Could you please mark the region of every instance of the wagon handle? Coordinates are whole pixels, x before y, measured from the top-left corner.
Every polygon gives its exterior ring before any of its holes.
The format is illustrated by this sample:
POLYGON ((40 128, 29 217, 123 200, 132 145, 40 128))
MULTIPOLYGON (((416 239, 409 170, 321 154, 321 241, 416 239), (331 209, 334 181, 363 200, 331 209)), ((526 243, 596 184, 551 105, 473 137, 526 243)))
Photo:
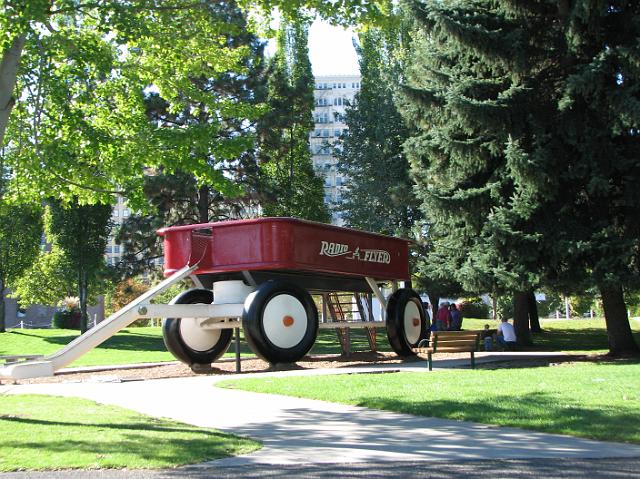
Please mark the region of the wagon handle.
POLYGON ((212 226, 204 226, 206 227, 201 227, 191 230, 191 252, 189 260, 189 264, 190 266, 201 263, 210 251, 212 246, 213 234, 213 230, 212 226))

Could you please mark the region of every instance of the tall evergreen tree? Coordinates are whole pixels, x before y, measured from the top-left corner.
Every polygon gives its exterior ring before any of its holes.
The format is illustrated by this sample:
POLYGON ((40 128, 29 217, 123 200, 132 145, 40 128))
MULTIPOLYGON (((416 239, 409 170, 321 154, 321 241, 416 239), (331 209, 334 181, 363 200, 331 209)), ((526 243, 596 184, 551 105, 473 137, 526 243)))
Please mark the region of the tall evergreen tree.
MULTIPOLYGON (((406 118, 417 126, 418 132, 406 145, 425 211, 431 225, 429 232, 433 247, 428 260, 442 273, 453 272, 466 291, 514 291, 516 298, 526 297, 539 280, 537 273, 540 254, 537 236, 529 231, 528 220, 531 210, 537 206, 524 186, 514 178, 510 169, 510 145, 528 132, 529 121, 523 111, 530 94, 518 71, 530 52, 526 36, 519 24, 508 17, 504 8, 491 1, 460 2, 416 2, 410 4, 410 14, 417 22, 407 74, 409 85, 405 90, 406 99, 402 107, 406 118), (498 31, 505 37, 497 41, 498 31)), ((515 316, 519 342, 530 343, 527 309, 515 316)))
POLYGON ((395 55, 399 42, 399 33, 397 29, 384 30, 370 29, 360 35, 360 45, 358 49, 361 77, 361 90, 356 94, 354 103, 346 109, 346 123, 348 127, 340 139, 336 153, 339 170, 346 176, 346 186, 341 207, 345 223, 349 226, 371 231, 408 237, 415 223, 421 216, 413 188, 414 184, 409 175, 409 167, 402 145, 409 136, 409 132, 394 103, 395 90, 400 72, 395 55))
POLYGON ((313 168, 309 143, 309 135, 314 126, 312 115, 314 100, 313 94, 314 82, 308 52, 308 25, 301 21, 283 21, 278 36, 277 51, 271 59, 266 73, 267 81, 266 103, 269 109, 258 124, 260 170, 266 197, 262 205, 265 216, 290 216, 325 222, 329 221, 329 215, 324 202, 323 180, 317 176, 313 168))
POLYGON ((555 237, 559 251, 555 252, 562 267, 558 280, 565 281, 567 272, 584 282, 594 284, 600 292, 603 305, 611 355, 640 354, 640 350, 632 335, 624 299, 624 288, 637 288, 640 280, 640 225, 637 220, 640 215, 640 80, 640 4, 634 1, 571 2, 565 0, 557 2, 556 23, 562 26, 559 38, 563 41, 563 50, 558 58, 557 135, 561 142, 555 153, 563 160, 555 169, 559 184, 558 194, 552 207, 562 224, 555 237))
POLYGON ((629 224, 640 206, 637 193, 629 187, 638 180, 637 129, 637 61, 638 7, 630 2, 601 2, 597 4, 563 1, 524 2, 462 1, 446 2, 410 2, 410 12, 418 23, 404 111, 408 118, 420 125, 420 132, 407 145, 423 199, 433 220, 437 240, 434 257, 456 271, 466 288, 515 292, 514 313, 518 338, 528 340, 527 316, 532 289, 542 281, 575 287, 593 281, 599 284, 605 303, 614 297, 613 305, 606 314, 611 353, 636 352, 618 284, 629 284, 638 278, 632 259, 637 252, 637 228, 629 224))

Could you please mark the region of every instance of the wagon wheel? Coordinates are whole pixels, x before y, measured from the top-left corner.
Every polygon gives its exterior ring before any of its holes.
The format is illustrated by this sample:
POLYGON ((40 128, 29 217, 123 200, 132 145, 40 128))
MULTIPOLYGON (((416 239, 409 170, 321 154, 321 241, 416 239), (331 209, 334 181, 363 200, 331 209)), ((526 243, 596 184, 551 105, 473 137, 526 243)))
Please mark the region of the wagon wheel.
POLYGON ((250 347, 259 357, 272 364, 298 361, 310 350, 316 339, 318 328, 318 316, 316 307, 310 295, 306 290, 288 282, 277 280, 270 280, 262 285, 254 292, 248 296, 244 304, 244 310, 242 319, 245 338, 250 347))
MULTIPOLYGON (((232 339, 232 329, 210 330, 201 328, 193 318, 168 318, 163 321, 163 337, 167 350, 173 354, 177 359, 189 365, 198 364, 204 364, 209 365, 225 353, 232 339)), ((184 292, 175 297, 169 304, 211 304, 213 300, 213 294, 211 290, 193 289, 184 292)))
POLYGON ((409 356, 414 354, 411 350, 412 347, 416 347, 421 340, 427 338, 427 319, 423 309, 421 299, 413 289, 403 288, 392 294, 388 301, 387 308, 387 334, 390 345, 395 352, 400 356, 409 356))

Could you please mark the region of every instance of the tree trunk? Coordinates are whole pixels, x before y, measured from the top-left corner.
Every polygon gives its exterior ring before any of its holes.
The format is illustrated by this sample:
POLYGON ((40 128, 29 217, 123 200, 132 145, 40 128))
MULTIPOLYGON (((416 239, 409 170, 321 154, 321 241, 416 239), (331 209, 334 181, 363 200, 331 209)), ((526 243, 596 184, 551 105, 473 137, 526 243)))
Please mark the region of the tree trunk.
POLYGON ((498 309, 497 311, 498 306, 497 304, 498 300, 497 295, 493 295, 492 298, 492 319, 495 321, 497 321, 498 317, 498 309))
POLYGON ((436 321, 439 303, 440 297, 439 295, 429 295, 429 298, 431 302, 432 316, 432 321, 434 322, 436 321))
POLYGON ((542 332, 540 324, 537 303, 535 293, 532 289, 529 293, 528 301, 529 303, 529 315, 530 329, 532 333, 538 333, 542 332))
POLYGON ((78 288, 80 307, 80 328, 82 334, 88 330, 87 303, 88 288, 87 281, 87 276, 86 272, 82 271, 79 275, 79 281, 78 288))
POLYGON ((198 196, 198 219, 200 223, 209 223, 209 187, 205 186, 199 187, 198 196))
POLYGON ((0 64, 0 147, 2 147, 6 130, 12 109, 16 101, 14 95, 13 97, 17 79, 17 74, 27 34, 23 33, 14 38, 10 46, 3 52, 0 64))
POLYGON ((523 291, 514 293, 513 305, 514 303, 514 328, 518 345, 525 346, 529 346, 533 344, 529 327, 529 291, 523 291))
POLYGON ((627 313, 622 287, 620 286, 598 286, 602 299, 608 338, 610 356, 625 356, 629 355, 640 356, 640 350, 633 337, 627 313))
POLYGON ((4 297, 5 290, 3 281, 0 280, 0 333, 6 332, 6 328, 5 307, 5 295, 4 297))

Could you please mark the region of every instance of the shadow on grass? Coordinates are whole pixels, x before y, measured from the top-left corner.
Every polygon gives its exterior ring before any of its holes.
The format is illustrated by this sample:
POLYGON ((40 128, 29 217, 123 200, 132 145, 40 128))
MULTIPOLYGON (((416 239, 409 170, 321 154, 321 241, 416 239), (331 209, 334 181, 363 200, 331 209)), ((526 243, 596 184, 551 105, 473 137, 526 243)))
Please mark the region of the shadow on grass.
POLYGON ((614 407, 602 409, 559 400, 556 395, 542 392, 535 392, 524 397, 516 395, 503 394, 495 401, 489 402, 481 398, 471 400, 459 401, 455 399, 416 402, 381 398, 368 398, 358 402, 357 406, 387 410, 415 415, 522 428, 543 432, 565 434, 596 439, 640 443, 640 410, 624 410, 614 407))
MULTIPOLYGON (((531 349, 543 351, 588 351, 607 350, 609 346, 606 330, 601 328, 585 328, 581 329, 543 330, 543 332, 532 335, 535 346, 531 349)), ((640 345, 640 333, 636 332, 633 336, 640 345)))
POLYGON ((138 431, 142 430, 151 432, 172 433, 181 433, 202 432, 208 436, 215 436, 224 437, 228 435, 222 433, 210 430, 203 430, 199 431, 193 428, 187 427, 178 427, 174 424, 168 425, 164 425, 153 419, 148 421, 132 422, 124 424, 112 423, 87 423, 70 421, 37 419, 12 415, 0 415, 0 421, 7 421, 11 423, 15 423, 15 427, 23 427, 29 425, 52 427, 60 426, 65 427, 95 428, 106 431, 111 430, 125 430, 138 431))
MULTIPOLYGON (((133 351, 166 351, 162 336, 140 333, 132 333, 128 331, 125 333, 117 334, 104 342, 97 348, 104 349, 122 350, 133 351)), ((15 334, 37 338, 47 343, 65 346, 78 337, 79 335, 70 334, 48 337, 44 337, 41 335, 18 332, 11 332, 15 334)))

